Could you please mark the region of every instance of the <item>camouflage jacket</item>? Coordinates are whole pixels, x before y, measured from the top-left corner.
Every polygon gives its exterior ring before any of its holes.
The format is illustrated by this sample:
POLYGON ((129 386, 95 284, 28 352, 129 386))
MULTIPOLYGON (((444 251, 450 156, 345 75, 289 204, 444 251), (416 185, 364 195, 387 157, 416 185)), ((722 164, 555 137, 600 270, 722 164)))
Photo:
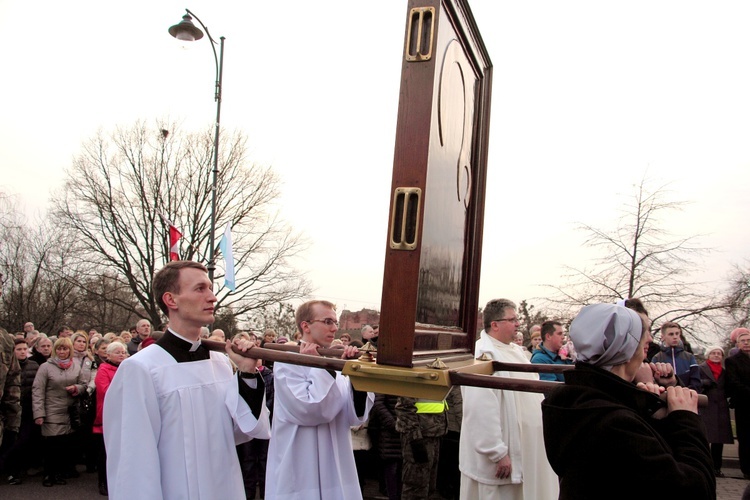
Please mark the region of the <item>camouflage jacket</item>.
POLYGON ((438 413, 417 413, 417 409, 416 404, 418 400, 414 398, 403 397, 399 397, 395 406, 396 422, 396 430, 400 433, 410 442, 428 437, 440 437, 446 435, 448 428, 448 421, 446 412, 438 413))
POLYGON ((0 442, 2 444, 3 430, 18 431, 20 426, 21 418, 20 393, 20 378, 21 372, 19 363, 15 356, 14 351, 15 346, 13 336, 0 328, 0 442))

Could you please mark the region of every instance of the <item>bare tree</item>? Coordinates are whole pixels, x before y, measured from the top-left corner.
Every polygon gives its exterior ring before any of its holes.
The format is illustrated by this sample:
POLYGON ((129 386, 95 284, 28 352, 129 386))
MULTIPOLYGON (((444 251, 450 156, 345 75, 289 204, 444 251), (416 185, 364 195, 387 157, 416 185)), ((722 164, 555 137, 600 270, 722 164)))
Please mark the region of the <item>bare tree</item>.
POLYGON ((251 321, 262 332, 267 329, 274 329, 279 336, 286 336, 291 340, 297 331, 297 327, 295 321, 295 313, 296 309, 291 303, 278 303, 280 304, 266 306, 265 308, 254 311, 251 321))
POLYGON ((537 309, 533 304, 529 304, 527 300, 525 299, 519 302, 517 314, 521 323, 520 330, 524 336, 524 343, 530 341, 530 336, 529 332, 532 326, 536 324, 540 325, 549 319, 548 315, 543 311, 537 309))
POLYGON ((130 329, 142 315, 133 313, 133 309, 139 309, 131 290, 119 281, 113 273, 105 270, 98 276, 91 278, 79 292, 79 299, 71 312, 70 324, 86 330, 94 328, 102 332, 117 332, 130 329))
MULTIPOLYGON (((105 270, 112 279, 132 292, 135 302, 101 294, 97 298, 115 304, 134 314, 147 317, 155 324, 160 323, 160 313, 151 292, 152 276, 169 260, 168 225, 161 216, 170 219, 183 234, 181 245, 182 258, 205 262, 208 253, 212 186, 210 176, 214 142, 211 132, 184 134, 173 124, 159 123, 154 128, 139 122, 130 128, 119 128, 109 134, 101 133, 83 145, 81 152, 67 171, 63 191, 54 201, 53 218, 59 229, 75 232, 79 245, 75 256, 88 272, 77 276, 77 285, 95 294, 90 284, 105 270)), ((231 223, 237 281, 235 293, 220 285, 218 306, 230 306, 237 315, 309 293, 309 285, 304 276, 290 266, 289 259, 306 247, 304 241, 279 219, 272 204, 278 193, 279 179, 271 169, 253 164, 246 159, 246 137, 238 132, 223 135, 216 192, 216 230, 219 237, 227 223, 231 223)), ((215 280, 222 285, 223 273, 219 268, 215 280)))
POLYGON ((72 260, 71 242, 64 234, 54 230, 51 225, 43 221, 35 225, 29 224, 17 208, 14 197, 0 197, 0 271, 4 279, 0 304, 0 325, 10 331, 21 331, 24 322, 33 321, 38 330, 45 332, 56 332, 57 327, 68 322, 79 299, 75 286, 61 276, 77 272, 72 260))
POLYGON ((227 339, 232 337, 238 332, 238 323, 237 318, 231 307, 223 307, 217 312, 213 326, 214 329, 222 329, 224 332, 227 339))
POLYGON ((729 289, 725 301, 727 307, 727 311, 730 316, 731 320, 729 325, 730 329, 738 327, 747 327, 750 323, 750 263, 747 262, 743 265, 736 265, 729 279, 729 289))
POLYGON ((579 229, 588 234, 585 245, 598 251, 600 256, 588 267, 568 267, 564 285, 547 285, 558 292, 549 302, 571 312, 587 304, 602 302, 614 302, 620 299, 638 297, 647 305, 656 327, 661 320, 679 321, 688 334, 698 338, 705 327, 705 321, 713 322, 710 312, 722 310, 723 305, 708 294, 699 292, 699 283, 691 281, 691 272, 697 268, 696 260, 708 249, 698 246, 699 235, 675 236, 665 227, 662 217, 668 213, 682 209, 684 202, 670 200, 666 185, 649 190, 647 179, 643 179, 635 188, 632 198, 625 204, 614 228, 601 229, 587 224, 580 224, 579 229), (698 320, 702 326, 693 325, 698 320))

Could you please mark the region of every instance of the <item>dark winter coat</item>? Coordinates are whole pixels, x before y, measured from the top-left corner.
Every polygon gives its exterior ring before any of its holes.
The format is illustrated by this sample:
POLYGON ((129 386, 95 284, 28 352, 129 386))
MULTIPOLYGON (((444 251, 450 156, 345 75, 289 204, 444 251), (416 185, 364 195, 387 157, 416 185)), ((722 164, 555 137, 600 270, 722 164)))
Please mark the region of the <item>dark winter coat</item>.
POLYGON ((139 346, 142 340, 138 334, 136 333, 128 343, 126 347, 129 355, 131 356, 135 355, 138 351, 139 346))
POLYGON ((727 396, 731 399, 733 406, 746 412, 750 411, 750 357, 741 351, 727 358, 725 362, 725 391, 727 396))
POLYGON ((674 411, 660 421, 652 418, 653 413, 665 405, 659 398, 602 369, 578 363, 576 369, 565 373, 565 385, 552 391, 542 404, 545 447, 550 464, 560 478, 560 499, 668 499, 716 499, 716 486, 713 465, 703 424, 699 416, 689 411, 674 411))
POLYGON ((708 439, 709 443, 725 443, 729 444, 733 443, 733 435, 731 426, 729 408, 724 389, 725 383, 726 370, 723 370, 718 379, 716 380, 709 366, 705 362, 700 364, 700 370, 703 392, 708 397, 708 406, 699 410, 702 419, 706 427, 708 439))
POLYGON ((33 422, 32 395, 32 388, 36 374, 39 368, 39 364, 29 358, 19 361, 21 368, 21 419, 25 422, 33 422))
POLYGON ((680 378, 683 386, 686 386, 700 392, 701 388, 701 383, 699 371, 697 367, 697 362, 693 354, 686 350, 681 341, 679 346, 674 347, 662 346, 661 351, 650 360, 653 362, 662 362, 672 365, 676 376, 680 378))
POLYGON ((272 422, 273 412, 275 391, 274 388, 274 382, 273 371, 269 366, 264 365, 260 373, 264 383, 265 387, 265 398, 266 406, 269 410, 270 413, 269 418, 272 422))
POLYGON ((29 358, 34 361, 40 366, 42 366, 49 358, 50 357, 46 357, 39 352, 34 348, 32 349, 31 350, 31 354, 29 358))
POLYGON ((374 403, 370 415, 371 422, 375 421, 378 423, 379 431, 377 440, 379 456, 384 460, 401 460, 402 456, 400 434, 396 429, 396 419, 395 408, 398 397, 392 395, 376 394, 374 403))

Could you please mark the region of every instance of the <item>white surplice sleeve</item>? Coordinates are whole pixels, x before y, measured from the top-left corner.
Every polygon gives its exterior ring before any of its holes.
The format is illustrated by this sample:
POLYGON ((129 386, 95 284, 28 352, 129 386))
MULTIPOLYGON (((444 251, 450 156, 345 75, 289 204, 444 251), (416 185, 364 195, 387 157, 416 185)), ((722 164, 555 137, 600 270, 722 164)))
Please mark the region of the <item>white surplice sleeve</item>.
POLYGON ((276 399, 283 401, 285 411, 287 419, 291 424, 302 426, 315 426, 331 422, 342 410, 345 402, 346 390, 342 391, 341 385, 336 383, 336 379, 324 369, 279 365, 276 370, 274 387, 277 394, 276 399))
POLYGON ((354 389, 349 380, 349 378, 343 375, 338 375, 337 380, 340 379, 345 382, 348 396, 347 395, 345 407, 349 421, 349 426, 354 427, 365 424, 368 420, 370 412, 374 404, 375 394, 370 392, 366 393, 366 404, 364 412, 361 416, 357 415, 353 400, 353 394, 354 389))
POLYGON ((356 416, 352 395, 353 390, 347 377, 338 374, 334 377, 324 369, 304 367, 294 367, 287 365, 279 365, 275 373, 276 380, 274 385, 278 400, 283 401, 285 417, 287 421, 295 425, 306 426, 314 426, 330 423, 343 412, 350 426, 360 425, 367 420, 367 416, 374 402, 374 395, 368 394, 366 410, 362 417, 356 416))
POLYGON ((103 415, 103 431, 107 454, 107 471, 109 496, 112 500, 142 498, 163 498, 159 453, 157 447, 161 432, 161 422, 159 405, 149 369, 132 358, 124 361, 119 367, 105 396, 103 415), (136 470, 138 475, 130 475, 136 470))
POLYGON ((253 414, 247 402, 240 396, 238 385, 239 382, 237 377, 233 375, 231 384, 227 392, 226 405, 230 415, 232 416, 234 438, 236 444, 241 444, 252 439, 270 439, 271 434, 270 419, 270 413, 265 403, 265 397, 264 395, 260 414, 257 419, 253 414))

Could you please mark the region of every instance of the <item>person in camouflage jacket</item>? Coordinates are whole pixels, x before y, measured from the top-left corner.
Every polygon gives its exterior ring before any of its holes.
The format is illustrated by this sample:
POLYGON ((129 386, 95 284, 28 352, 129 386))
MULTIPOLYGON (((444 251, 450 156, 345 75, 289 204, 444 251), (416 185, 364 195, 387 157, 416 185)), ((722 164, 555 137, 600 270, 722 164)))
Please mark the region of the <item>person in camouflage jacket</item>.
POLYGON ((402 480, 402 500, 435 498, 437 494, 437 472, 441 439, 448 431, 447 405, 445 401, 428 401, 405 397, 399 397, 395 407, 396 419, 396 430, 400 433, 403 459, 402 480))
POLYGON ((19 430, 21 419, 21 409, 20 402, 21 384, 20 380, 21 372, 19 363, 14 354, 14 337, 0 327, 0 444, 4 449, 12 445, 19 430))

